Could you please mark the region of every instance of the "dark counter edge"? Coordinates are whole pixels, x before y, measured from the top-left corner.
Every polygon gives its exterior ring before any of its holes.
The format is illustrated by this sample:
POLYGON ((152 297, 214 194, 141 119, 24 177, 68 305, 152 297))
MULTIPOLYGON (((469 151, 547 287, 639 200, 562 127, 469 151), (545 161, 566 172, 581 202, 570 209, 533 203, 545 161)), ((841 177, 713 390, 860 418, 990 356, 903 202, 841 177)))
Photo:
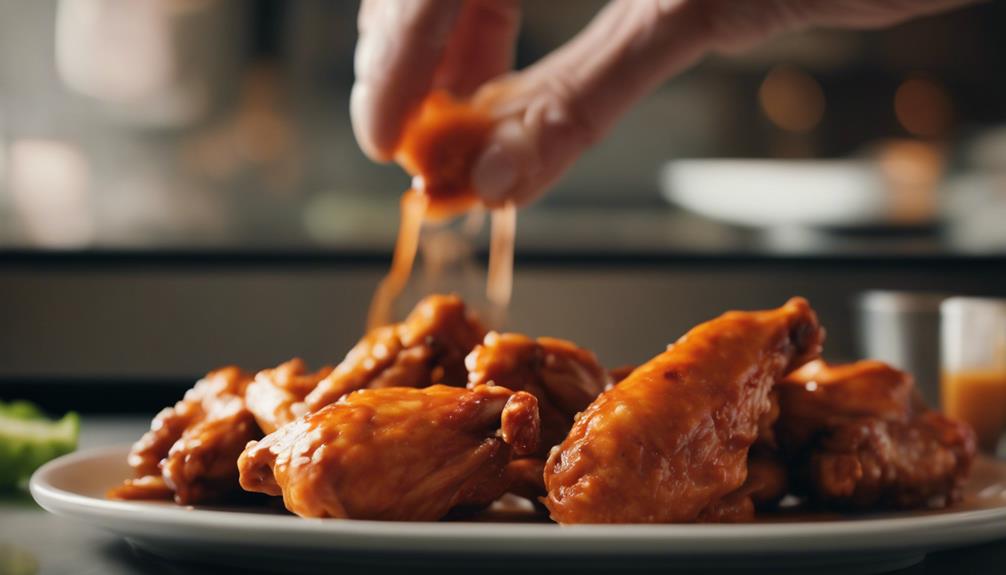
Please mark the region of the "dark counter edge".
MULTIPOLYGON (((0 271, 5 268, 62 269, 84 268, 99 269, 174 269, 183 268, 246 269, 281 268, 320 269, 350 266, 387 267, 392 257, 387 251, 355 250, 324 251, 320 250, 169 250, 144 251, 140 250, 90 249, 81 251, 0 249, 0 271)), ((1006 253, 961 253, 955 254, 924 252, 843 252, 812 254, 796 254, 756 251, 704 252, 656 249, 641 251, 590 251, 548 250, 518 251, 515 264, 536 267, 638 267, 675 265, 694 266, 737 266, 770 264, 820 266, 840 265, 849 266, 887 266, 891 264, 919 264, 952 267, 967 265, 998 266, 1006 264, 1006 253)), ((486 262, 488 253, 478 252, 478 258, 486 262)))
POLYGON ((187 378, 167 378, 161 379, 139 378, 101 378, 93 377, 83 378, 61 377, 5 377, 0 380, 0 401, 25 400, 32 401, 49 414, 57 417, 69 411, 85 414, 136 414, 152 416, 165 407, 172 405, 183 397, 185 391, 191 388, 199 376, 194 376, 187 378))

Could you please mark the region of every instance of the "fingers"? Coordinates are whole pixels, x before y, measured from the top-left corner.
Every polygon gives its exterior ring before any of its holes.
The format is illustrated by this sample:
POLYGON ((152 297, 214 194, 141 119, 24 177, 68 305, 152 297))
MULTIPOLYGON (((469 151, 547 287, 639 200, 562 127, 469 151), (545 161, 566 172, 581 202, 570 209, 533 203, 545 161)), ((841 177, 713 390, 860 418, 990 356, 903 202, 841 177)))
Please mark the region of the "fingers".
POLYGON ((474 186, 488 205, 498 205, 507 200, 524 203, 533 199, 546 187, 554 182, 581 153, 606 133, 618 117, 640 98, 669 76, 693 63, 709 48, 708 27, 700 3, 684 0, 614 0, 573 40, 529 69, 489 83, 474 96, 475 105, 486 109, 498 119, 499 124, 473 172, 474 186))
POLYGON ((894 25, 914 17, 930 15, 975 3, 979 0, 839 0, 835 1, 821 0, 783 0, 784 7, 803 17, 806 25, 817 25, 848 28, 874 28, 894 25))
POLYGON ((350 108, 354 132, 364 152, 373 159, 384 162, 390 159, 407 118, 429 91, 462 5, 462 0, 365 0, 361 6, 359 21, 360 34, 355 55, 356 80, 351 95, 350 108))
POLYGON ((458 18, 434 81, 434 87, 444 89, 458 97, 467 98, 484 83, 512 69, 516 40, 520 23, 520 0, 467 0, 458 18))
POLYGON ((488 83, 474 95, 475 104, 488 110, 498 119, 498 126, 473 171, 474 186, 490 207, 512 200, 519 204, 532 200, 556 180, 585 149, 601 138, 630 106, 673 74, 685 69, 709 51, 731 52, 747 48, 777 32, 809 26, 878 27, 968 4, 975 0, 763 0, 613 0, 588 26, 567 45, 526 70, 488 83))
POLYGON ((747 0, 704 0, 703 5, 710 38, 714 44, 713 49, 720 52, 733 53, 748 49, 767 37, 784 30, 791 30, 814 26, 861 29, 875 28, 893 25, 914 17, 937 13, 976 2, 978 0, 765 0, 761 2, 751 2, 747 0))

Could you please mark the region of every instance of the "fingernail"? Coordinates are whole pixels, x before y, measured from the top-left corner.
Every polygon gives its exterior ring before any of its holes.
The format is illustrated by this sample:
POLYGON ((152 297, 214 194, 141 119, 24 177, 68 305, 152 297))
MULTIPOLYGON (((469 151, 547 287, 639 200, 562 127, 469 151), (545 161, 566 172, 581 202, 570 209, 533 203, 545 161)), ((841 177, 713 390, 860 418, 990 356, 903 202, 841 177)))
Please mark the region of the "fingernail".
POLYGON ((359 145, 366 155, 374 161, 383 162, 390 162, 390 153, 385 151, 374 139, 380 128, 377 124, 378 118, 375 113, 373 102, 373 96, 369 87, 364 83, 357 82, 353 87, 350 98, 350 113, 352 129, 359 145))

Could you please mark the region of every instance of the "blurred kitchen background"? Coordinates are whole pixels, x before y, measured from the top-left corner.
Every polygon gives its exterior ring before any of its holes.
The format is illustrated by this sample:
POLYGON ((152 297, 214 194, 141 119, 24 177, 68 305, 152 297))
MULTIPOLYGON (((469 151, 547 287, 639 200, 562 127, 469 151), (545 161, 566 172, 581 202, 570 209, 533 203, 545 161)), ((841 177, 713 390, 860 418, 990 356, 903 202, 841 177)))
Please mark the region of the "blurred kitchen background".
MULTIPOLYGON (((355 144, 347 117, 358 2, 318 0, 0 0, 0 396, 30 396, 53 408, 107 409, 158 406, 199 374, 225 362, 261 369, 297 354, 315 364, 338 361, 360 335, 372 288, 386 269, 397 226, 397 200, 409 179, 397 168, 367 162, 355 144)), ((829 330, 828 357, 845 360, 864 355, 859 294, 879 288, 1006 297, 1006 3, 992 2, 878 32, 812 31, 780 37, 742 56, 709 58, 647 98, 544 199, 519 216, 516 285, 508 329, 570 338, 595 350, 610 366, 646 360, 694 324, 730 308, 776 306, 795 293, 811 298, 829 330)), ((526 66, 574 35, 604 3, 592 0, 527 1, 517 63, 526 66)))

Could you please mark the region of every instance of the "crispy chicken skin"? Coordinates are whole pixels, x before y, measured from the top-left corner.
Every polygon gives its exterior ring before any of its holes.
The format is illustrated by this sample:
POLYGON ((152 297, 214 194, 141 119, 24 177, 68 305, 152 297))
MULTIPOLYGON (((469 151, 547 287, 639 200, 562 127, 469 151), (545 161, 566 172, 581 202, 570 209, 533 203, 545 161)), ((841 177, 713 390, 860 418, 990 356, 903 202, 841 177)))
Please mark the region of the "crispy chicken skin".
POLYGON ((610 384, 610 377, 591 352, 565 340, 543 337, 535 340, 521 334, 489 332, 485 338, 466 358, 468 373, 468 387, 472 389, 481 385, 498 385, 513 390, 529 392, 537 398, 541 417, 543 454, 564 439, 572 424, 574 416, 588 406, 610 384))
POLYGON ((830 365, 820 359, 809 363, 790 374, 775 389, 782 415, 775 424, 776 435, 787 451, 792 453, 803 449, 822 431, 852 418, 874 418, 890 421, 907 421, 911 415, 914 384, 912 375, 875 360, 865 360, 843 365, 830 365))
POLYGON ((211 372, 201 380, 174 406, 163 410, 154 418, 150 430, 135 443, 127 459, 137 478, 108 493, 112 498, 135 499, 158 498, 172 496, 180 504, 204 503, 227 499, 241 493, 237 481, 237 470, 233 463, 247 442, 261 437, 262 433, 244 403, 243 396, 252 376, 235 367, 229 366, 211 372))
POLYGON ((282 496, 287 509, 301 516, 393 520, 437 520, 453 508, 486 506, 506 491, 510 478, 505 470, 513 457, 535 452, 539 438, 537 401, 533 395, 496 386, 479 386, 473 390, 437 385, 425 388, 388 388, 361 390, 285 426, 260 441, 250 443, 238 461, 241 485, 247 490, 282 496))
POLYGON ((723 498, 741 488, 747 477, 747 453, 757 436, 759 419, 770 409, 769 390, 787 372, 819 355, 824 333, 807 301, 795 297, 779 309, 757 312, 731 312, 696 327, 654 359, 633 371, 628 377, 600 396, 578 417, 568 437, 550 454, 544 474, 548 495, 545 501, 553 519, 561 523, 650 523, 691 522, 729 502, 719 503, 723 498))
POLYGON ((437 384, 460 387, 466 385, 467 375, 464 363, 465 357, 481 341, 486 331, 468 311, 463 301, 457 295, 432 295, 419 302, 404 322, 377 328, 368 333, 347 355, 345 359, 305 397, 304 412, 313 412, 336 401, 348 393, 365 388, 374 389, 389 387, 424 387, 437 384))
POLYGON ((776 434, 790 462, 798 491, 807 493, 821 504, 838 509, 856 509, 942 507, 959 499, 975 453, 974 433, 967 425, 926 409, 914 396, 914 382, 910 375, 877 361, 866 361, 834 366, 818 361, 792 373, 778 387, 780 417, 776 425, 776 434))
POLYGON ((877 418, 861 418, 838 425, 827 432, 810 452, 809 465, 810 487, 815 498, 826 505, 840 509, 883 509, 940 508, 960 499, 964 482, 969 472, 975 451, 975 436, 970 427, 936 412, 929 411, 914 417, 909 422, 889 421, 877 418))

